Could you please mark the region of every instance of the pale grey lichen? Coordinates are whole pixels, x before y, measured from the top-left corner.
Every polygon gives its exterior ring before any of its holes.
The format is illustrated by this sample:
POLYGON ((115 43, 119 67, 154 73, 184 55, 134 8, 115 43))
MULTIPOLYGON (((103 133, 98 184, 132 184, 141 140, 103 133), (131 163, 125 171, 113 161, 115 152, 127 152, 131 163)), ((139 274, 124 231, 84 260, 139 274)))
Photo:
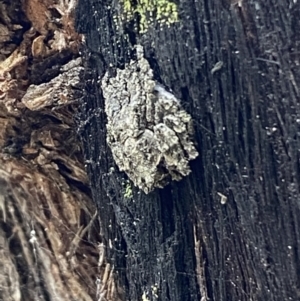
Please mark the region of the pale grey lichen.
POLYGON ((105 101, 105 111, 107 115, 107 142, 111 149, 115 161, 121 171, 125 171, 134 184, 147 193, 151 191, 156 187, 162 188, 172 180, 179 180, 190 173, 189 161, 196 158, 198 154, 192 141, 193 129, 191 116, 181 107, 180 103, 176 97, 153 79, 153 73, 148 62, 144 57, 142 46, 137 46, 137 61, 132 61, 122 70, 118 69, 115 77, 110 78, 107 72, 101 82, 103 94, 105 101))

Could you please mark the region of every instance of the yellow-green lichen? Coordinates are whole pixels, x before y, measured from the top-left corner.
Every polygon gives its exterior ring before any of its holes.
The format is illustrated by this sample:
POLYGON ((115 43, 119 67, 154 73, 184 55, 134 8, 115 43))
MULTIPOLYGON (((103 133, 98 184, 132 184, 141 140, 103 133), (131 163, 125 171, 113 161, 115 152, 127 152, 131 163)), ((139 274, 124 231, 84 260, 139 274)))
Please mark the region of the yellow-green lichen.
POLYGON ((168 0, 139 0, 135 3, 133 3, 133 0, 122 0, 123 15, 122 17, 123 21, 127 22, 134 19, 136 13, 139 17, 139 32, 142 33, 146 32, 150 24, 156 21, 160 24, 164 24, 169 25, 178 21, 178 8, 176 4, 168 0))
POLYGON ((123 192, 124 198, 129 199, 133 197, 133 193, 131 185, 129 181, 126 181, 126 182, 123 192))

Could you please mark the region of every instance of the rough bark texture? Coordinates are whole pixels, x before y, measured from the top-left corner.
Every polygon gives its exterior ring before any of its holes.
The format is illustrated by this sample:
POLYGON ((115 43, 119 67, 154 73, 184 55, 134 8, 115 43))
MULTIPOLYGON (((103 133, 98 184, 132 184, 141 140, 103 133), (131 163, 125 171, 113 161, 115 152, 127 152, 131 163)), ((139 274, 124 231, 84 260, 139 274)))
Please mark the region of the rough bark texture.
POLYGON ((80 145, 76 135, 73 118, 78 109, 78 100, 82 95, 83 86, 79 78, 84 71, 78 53, 81 37, 74 31, 74 1, 45 1, 27 0, 25 1, 0 1, 0 300, 7 301, 52 300, 94 300, 104 292, 111 289, 111 267, 105 260, 97 210, 92 202, 80 145), (95 282, 98 277, 106 280, 103 285, 95 282))
POLYGON ((135 14, 124 26, 116 21, 120 3, 108 0, 80 0, 77 12, 77 29, 86 35, 86 95, 81 107, 79 131, 84 143, 84 153, 91 182, 93 196, 99 211, 107 257, 125 291, 124 300, 170 300, 174 301, 219 300, 299 300, 300 250, 299 158, 300 94, 299 48, 300 44, 300 3, 296 1, 271 0, 227 1, 182 1, 178 2, 179 21, 168 26, 152 22, 143 34, 138 34, 138 22, 142 23, 142 15, 135 14), (192 173, 180 182, 174 182, 163 189, 158 189, 146 195, 127 181, 126 175, 118 171, 106 142, 106 118, 104 112, 104 102, 99 83, 109 69, 114 74, 117 68, 124 68, 135 55, 134 48, 136 44, 142 44, 157 81, 170 88, 193 118, 196 131, 195 136, 199 156, 192 164, 192 173))

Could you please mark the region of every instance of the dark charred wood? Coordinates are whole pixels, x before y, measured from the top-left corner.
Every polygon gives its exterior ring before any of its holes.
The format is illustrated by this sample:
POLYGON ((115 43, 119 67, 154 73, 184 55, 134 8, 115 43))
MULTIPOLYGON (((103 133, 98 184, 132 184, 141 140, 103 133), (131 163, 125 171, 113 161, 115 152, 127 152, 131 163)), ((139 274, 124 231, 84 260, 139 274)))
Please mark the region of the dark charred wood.
POLYGON ((125 300, 170 300, 174 301, 205 300, 299 300, 300 251, 299 162, 299 122, 300 118, 299 95, 300 76, 299 67, 299 24, 300 4, 293 1, 236 1, 225 4, 220 1, 178 2, 180 21, 167 27, 154 22, 143 35, 127 25, 120 32, 112 22, 115 1, 102 1, 79 1, 77 13, 77 30, 86 36, 85 58, 87 62, 86 94, 82 101, 79 128, 94 200, 98 208, 108 258, 125 292, 125 300), (132 198, 125 198, 126 175, 118 171, 106 142, 106 117, 104 113, 104 102, 99 81, 109 68, 121 68, 133 58, 135 44, 143 45, 146 57, 156 74, 156 80, 173 91, 193 118, 196 132, 195 137, 200 155, 192 164, 192 173, 182 181, 172 183, 162 190, 158 189, 147 195, 132 186, 132 198))

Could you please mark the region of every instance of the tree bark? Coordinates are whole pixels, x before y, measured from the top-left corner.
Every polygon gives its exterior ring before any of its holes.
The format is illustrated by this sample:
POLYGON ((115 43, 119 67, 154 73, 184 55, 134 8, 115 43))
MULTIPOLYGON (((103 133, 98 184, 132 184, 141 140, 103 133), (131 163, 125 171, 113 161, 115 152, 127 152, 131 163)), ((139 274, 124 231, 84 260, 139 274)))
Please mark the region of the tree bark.
MULTIPOLYGON (((76 135, 74 117, 78 107, 78 100, 82 95, 82 85, 80 79, 83 68, 78 52, 81 38, 74 30, 74 7, 69 2, 27 0, 29 1, 0 1, 0 168, 0 300, 12 301, 27 300, 95 300, 97 293, 96 279, 105 273, 109 286, 110 270, 99 266, 101 257, 101 266, 105 264, 103 254, 97 210, 92 202, 88 179, 85 171, 81 147, 76 135)), ((98 294, 106 289, 98 286, 98 294)))
MULTIPOLYGON (((300 4, 294 1, 176 1, 179 21, 166 25, 157 18, 159 2, 144 4, 154 8, 141 10, 139 2, 94 1, 79 1, 77 13, 77 30, 86 36, 86 76, 85 97, 81 107, 79 128, 94 200, 98 208, 108 260, 124 292, 125 300, 299 300, 300 267, 299 168, 299 26, 300 4), (118 170, 106 141, 106 125, 105 104, 100 85, 101 80, 108 70, 112 78, 132 60, 136 60, 134 45, 142 45, 147 59, 154 73, 155 80, 171 90, 194 120, 195 138, 200 156, 191 163, 192 173, 181 181, 170 183, 167 187, 145 194, 129 182, 131 193, 127 194, 128 176, 118 170), (152 12, 156 17, 145 28, 144 17, 150 17, 152 12), (131 4, 134 13, 129 14, 124 7, 131 4)), ((105 296, 110 301, 111 294, 105 296)))
POLYGON ((79 0, 76 12, 76 27, 85 39, 74 31, 74 1, 24 1, 0 1, 0 266, 0 300, 175 300, 299 300, 300 267, 299 144, 299 85, 300 4, 296 1, 220 1, 142 2, 79 0), (191 164, 191 174, 179 182, 174 181, 162 189, 158 188, 147 194, 133 185, 126 173, 120 171, 107 144, 107 118, 101 82, 105 74, 113 78, 131 62, 137 62, 136 45, 142 45, 145 57, 153 72, 154 80, 180 100, 180 104, 192 117, 194 125, 194 139, 199 155, 191 164), (83 42, 84 71, 79 56, 79 45, 83 42), (75 127, 82 142, 83 158, 75 127), (80 109, 75 124, 73 118, 80 109))

